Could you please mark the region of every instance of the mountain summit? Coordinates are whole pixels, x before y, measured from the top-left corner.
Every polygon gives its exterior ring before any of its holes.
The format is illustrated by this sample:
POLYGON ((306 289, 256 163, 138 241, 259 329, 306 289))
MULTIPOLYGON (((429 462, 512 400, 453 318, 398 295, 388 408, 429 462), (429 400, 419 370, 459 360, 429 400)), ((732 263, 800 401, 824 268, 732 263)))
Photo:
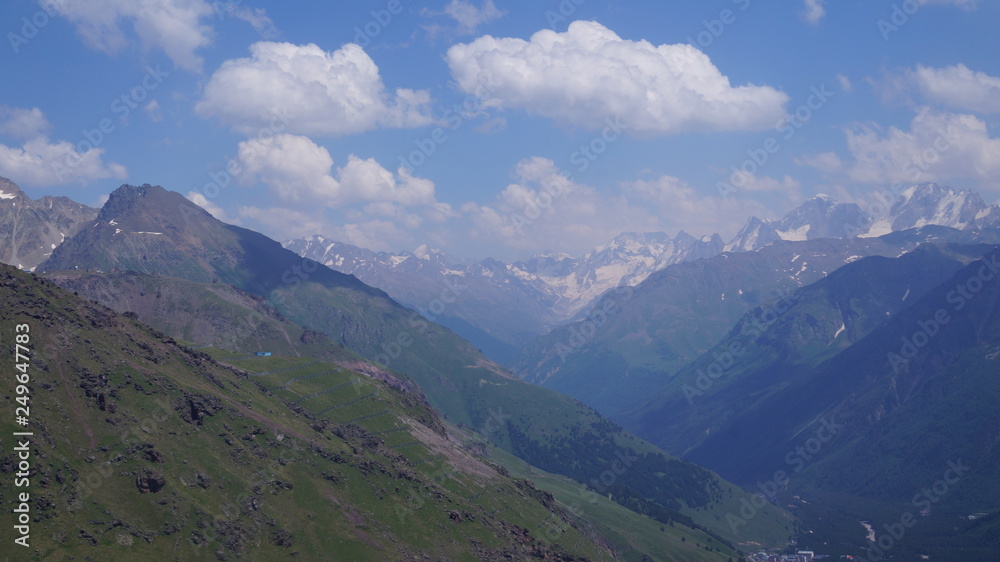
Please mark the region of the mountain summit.
POLYGON ((876 237, 891 233, 929 225, 944 226, 961 230, 989 227, 1000 224, 1000 205, 988 206, 977 193, 967 190, 960 190, 932 183, 913 185, 902 192, 893 203, 875 202, 865 212, 855 203, 841 203, 826 195, 816 195, 775 222, 752 217, 727 246, 726 251, 754 251, 778 240, 797 241, 824 238, 876 237))
POLYGON ((818 195, 809 199, 777 221, 763 220, 753 216, 726 247, 726 251, 753 251, 778 240, 795 241, 810 240, 822 238, 844 238, 859 225, 866 225, 868 220, 860 207, 852 203, 841 203, 826 195, 818 195))
POLYGON ((860 235, 872 237, 926 225, 947 226, 961 230, 1000 225, 1000 205, 988 206, 977 193, 967 190, 958 190, 932 183, 925 183, 912 186, 903 192, 885 213, 873 219, 867 231, 860 235))
POLYGON ((36 201, 27 196, 18 186, 8 179, 0 177, 0 261, 30 271, 43 261, 68 237, 75 235, 82 226, 89 223, 96 215, 98 210, 75 202, 65 197, 46 196, 36 201))

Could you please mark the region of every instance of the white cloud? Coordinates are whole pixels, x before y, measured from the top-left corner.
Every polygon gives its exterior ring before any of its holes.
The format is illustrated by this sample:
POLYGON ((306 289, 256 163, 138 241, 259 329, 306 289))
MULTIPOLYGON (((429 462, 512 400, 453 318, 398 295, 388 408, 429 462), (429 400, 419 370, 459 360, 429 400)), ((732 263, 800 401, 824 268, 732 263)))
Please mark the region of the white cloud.
POLYGON ((534 157, 519 162, 515 173, 516 183, 510 184, 489 204, 466 203, 460 210, 470 225, 462 231, 468 233, 471 240, 531 253, 546 251, 581 252, 605 243, 625 229, 640 231, 675 231, 682 227, 695 235, 719 232, 726 236, 733 235, 752 213, 768 217, 767 208, 751 199, 733 196, 725 200, 717 196, 702 194, 678 178, 664 176, 654 180, 626 182, 610 193, 568 180, 549 159, 534 157))
POLYGON ((186 198, 202 208, 219 220, 226 223, 240 225, 240 218, 229 217, 223 209, 211 201, 200 192, 194 191, 190 191, 186 194, 186 198))
POLYGON ((262 208, 250 206, 243 206, 238 209, 237 213, 240 218, 255 222, 262 226, 261 231, 268 233, 270 237, 280 240, 310 236, 314 234, 327 232, 327 224, 323 217, 315 212, 305 212, 286 208, 272 207, 262 208))
POLYGON ((313 44, 299 46, 289 43, 259 42, 250 46, 251 57, 226 61, 211 77, 205 87, 203 98, 195 107, 199 115, 216 117, 241 132, 250 133, 273 124, 275 114, 285 112, 289 115, 286 132, 304 134, 337 136, 358 133, 381 127, 405 128, 423 126, 432 122, 429 112, 430 94, 424 90, 397 89, 394 95, 387 94, 376 64, 359 45, 349 44, 334 52, 327 52, 313 44))
MULTIPOLYGON (((653 204, 655 214, 665 221, 658 230, 668 230, 669 226, 682 225, 690 234, 697 235, 719 233, 726 239, 732 236, 746 221, 749 216, 768 217, 773 213, 756 200, 740 197, 721 198, 715 195, 703 195, 684 181, 674 177, 666 175, 651 181, 641 180, 623 184, 624 193, 639 199, 632 204, 639 207, 645 201, 653 204)), ((763 177, 752 176, 740 190, 753 191, 784 191, 786 199, 798 200, 799 183, 787 176, 781 180, 763 177)))
POLYGON ((0 106, 0 134, 22 140, 34 138, 44 134, 52 127, 40 109, 36 107, 30 109, 0 106))
POLYGON ((941 68, 935 68, 919 65, 909 74, 912 80, 926 98, 958 109, 988 114, 1000 113, 1000 78, 972 70, 963 64, 941 68))
POLYGON ((806 165, 827 173, 832 173, 841 171, 843 167, 843 163, 840 157, 834 152, 826 152, 817 154, 808 154, 796 159, 796 163, 800 165, 806 165))
POLYGON ((979 180, 982 184, 995 186, 1000 175, 1000 139, 991 137, 984 122, 973 115, 945 113, 922 108, 918 116, 912 120, 909 132, 891 126, 886 132, 874 124, 858 125, 846 132, 848 147, 855 160, 847 166, 847 174, 854 181, 868 183, 948 181, 960 178, 979 180))
POLYGON ((277 30, 272 21, 267 15, 265 10, 260 8, 241 7, 237 5, 237 2, 228 2, 225 4, 221 5, 221 9, 235 18, 249 23, 262 38, 270 40, 277 38, 280 34, 277 30))
POLYGON ((177 66, 190 71, 201 72, 204 60, 194 52, 209 44, 212 38, 212 27, 201 22, 214 14, 210 4, 203 0, 102 0, 85 2, 50 2, 49 5, 76 25, 77 32, 88 46, 113 55, 122 50, 130 43, 121 24, 130 23, 145 48, 156 48, 165 52, 177 66))
POLYGON ((841 88, 843 92, 850 93, 853 91, 853 86, 851 80, 847 76, 840 74, 836 75, 836 77, 841 88))
POLYGON ((745 85, 734 87, 704 53, 689 45, 654 45, 646 41, 625 40, 597 22, 575 21, 564 34, 549 30, 538 31, 530 39, 481 37, 467 44, 458 44, 448 49, 447 58, 453 77, 464 92, 480 95, 483 83, 492 83, 492 91, 484 99, 485 106, 521 108, 568 125, 593 129, 603 128, 607 118, 620 118, 629 126, 631 132, 641 134, 666 134, 689 131, 740 130, 761 130, 769 128, 785 114, 786 94, 766 86, 745 85))
POLYGON ((0 176, 6 176, 19 183, 38 186, 66 185, 96 179, 114 178, 123 179, 127 176, 125 168, 119 164, 103 162, 104 149, 94 147, 86 141, 86 151, 65 141, 51 142, 45 133, 52 127, 41 110, 0 106, 0 133, 25 142, 19 147, 0 144, 0 176))
POLYGON ((753 192, 781 192, 785 194, 786 198, 795 199, 799 199, 799 190, 801 187, 801 183, 790 176, 786 175, 779 179, 774 178, 767 176, 759 176, 752 174, 746 174, 740 170, 742 181, 738 189, 753 192))
POLYGON ((147 115, 150 120, 154 122, 159 122, 163 119, 161 111, 160 106, 157 100, 153 100, 146 104, 143 108, 147 115))
POLYGON ((811 24, 816 25, 827 14, 824 5, 826 0, 805 0, 805 6, 803 14, 804 19, 811 24))
POLYGON ((459 0, 452 0, 444 9, 444 14, 455 20, 459 25, 457 31, 461 34, 470 34, 475 33, 478 27, 483 24, 500 18, 506 13, 497 8, 492 0, 486 0, 481 7, 477 7, 470 2, 459 0))
POLYGON ((377 211, 371 218, 360 212, 356 213, 353 222, 342 220, 330 220, 322 210, 313 208, 304 210, 278 207, 263 208, 251 206, 243 206, 238 209, 238 215, 246 223, 251 223, 273 238, 283 240, 321 234, 330 238, 375 251, 396 251, 408 247, 412 247, 418 242, 412 230, 406 225, 400 224, 393 219, 379 218, 377 211))
POLYGON ((10 178, 18 183, 44 187, 69 184, 91 180, 111 178, 124 179, 127 175, 126 168, 116 163, 104 163, 102 159, 105 150, 101 148, 91 148, 81 153, 70 143, 64 141, 53 143, 43 136, 39 136, 25 142, 20 148, 0 144, 0 175, 10 178))
POLYGON ((240 177, 243 182, 259 179, 287 202, 317 203, 334 208, 361 202, 391 202, 403 205, 429 205, 434 203, 434 184, 430 180, 414 177, 403 166, 394 174, 383 167, 373 159, 363 159, 351 154, 345 166, 333 170, 334 161, 326 149, 304 136, 281 134, 269 139, 243 141, 238 147, 239 162, 244 172, 240 177))

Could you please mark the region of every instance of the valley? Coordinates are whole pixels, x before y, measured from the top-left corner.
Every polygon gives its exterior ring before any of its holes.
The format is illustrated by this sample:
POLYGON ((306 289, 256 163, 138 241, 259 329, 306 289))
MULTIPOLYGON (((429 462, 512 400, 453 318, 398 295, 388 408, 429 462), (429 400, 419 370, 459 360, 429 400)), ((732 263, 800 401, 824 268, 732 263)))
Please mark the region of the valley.
MULTIPOLYGON (((384 523, 391 510, 403 525, 445 499, 452 525, 465 522, 522 529, 536 555, 548 549, 583 559, 612 559, 638 552, 655 560, 688 560, 685 549, 753 560, 792 548, 859 556, 886 543, 905 515, 906 552, 946 552, 970 541, 989 553, 996 505, 980 499, 995 497, 995 460, 983 450, 997 429, 986 425, 975 432, 962 420, 989 417, 995 347, 996 259, 1000 233, 992 229, 929 225, 874 237, 774 240, 759 248, 661 259, 649 272, 629 266, 586 306, 587 317, 574 322, 550 307, 551 331, 524 345, 512 366, 520 379, 435 322, 434 308, 409 310, 347 273, 368 275, 411 262, 417 267, 404 277, 384 272, 386 279, 428 278, 426 287, 445 286, 436 298, 490 315, 478 299, 497 289, 473 282, 477 264, 460 276, 442 253, 395 257, 354 251, 353 265, 339 274, 308 255, 341 267, 347 262, 337 244, 299 256, 257 234, 223 224, 174 193, 147 184, 119 188, 85 231, 61 244, 36 269, 38 298, 92 299, 115 327, 139 320, 168 344, 181 343, 197 364, 215 365, 235 382, 209 377, 223 394, 184 392, 191 407, 178 415, 199 426, 229 407, 256 434, 314 449, 327 431, 360 451, 370 448, 380 466, 398 465, 435 498, 376 489, 371 499, 351 499, 380 531, 354 523, 367 548, 389 549, 375 535, 440 550, 384 523), (894 511, 948 462, 980 467, 949 482, 956 490, 913 502, 911 511, 894 511), (941 518, 963 516, 959 542, 941 539, 941 518), (504 519, 510 492, 539 507, 518 507, 520 518, 504 519), (483 496, 483 482, 507 478, 512 485, 499 495, 483 496), (939 435, 939 440, 896 451, 915 432, 939 435), (925 424, 949 419, 955 438, 925 424), (581 399, 582 404, 541 387, 550 387, 581 399), (53 283, 74 295, 44 289, 53 283), (890 456, 869 456, 872 447, 890 456)), ((207 538, 219 556, 267 556, 266 541, 250 530, 238 541, 207 538)), ((86 394, 71 401, 79 413, 117 409, 111 395, 80 382, 86 394)), ((110 542, 109 531, 85 531, 95 544, 153 543, 151 531, 128 530, 110 542)), ((512 547, 476 538, 477 560, 512 547)), ((287 471, 287 460, 253 474, 284 474, 292 487, 304 477, 287 471)), ((273 545, 324 548, 278 532, 273 545)), ((86 417, 80 418, 94 451, 100 440, 86 417)), ((619 260, 644 253, 634 240, 619 260)), ((435 294, 410 284, 413 300, 435 294)), ((118 449, 110 444, 101 450, 115 460, 118 449)), ((182 469, 164 473, 187 483, 182 469)), ((171 371, 166 388, 184 379, 171 371)), ((204 533, 174 528, 200 541, 204 533)), ((496 263, 495 272, 523 271, 496 263)), ((58 541, 45 548, 69 553, 58 541)), ((234 516, 259 520, 241 508, 234 516)), ((80 337, 65 335, 63 347, 80 337)), ((82 482, 75 494, 90 494, 82 482)))

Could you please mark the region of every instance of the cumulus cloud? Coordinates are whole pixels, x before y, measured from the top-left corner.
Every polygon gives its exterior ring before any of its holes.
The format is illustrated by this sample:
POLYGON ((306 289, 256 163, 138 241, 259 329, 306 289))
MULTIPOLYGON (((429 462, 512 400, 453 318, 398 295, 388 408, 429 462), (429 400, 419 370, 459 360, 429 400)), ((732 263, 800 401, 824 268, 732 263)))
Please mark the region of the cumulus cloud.
POLYGON ((489 204, 466 203, 460 209, 470 226, 466 229, 472 238, 531 253, 545 251, 581 252, 601 244, 621 233, 623 226, 635 231, 669 231, 684 228, 695 234, 721 233, 725 236, 733 235, 749 215, 769 216, 767 208, 751 199, 736 197, 726 199, 716 196, 713 187, 706 196, 677 177, 665 176, 649 181, 625 182, 609 193, 575 182, 565 177, 551 160, 535 157, 520 161, 515 172, 516 182, 509 185, 489 204))
MULTIPOLYGON (((774 213, 758 201, 743 197, 720 197, 714 194, 704 195, 687 183, 675 177, 665 175, 653 180, 643 180, 623 183, 624 194, 634 199, 632 206, 641 206, 645 203, 652 204, 654 213, 662 219, 659 230, 667 230, 680 224, 692 234, 699 235, 719 233, 726 239, 733 235, 746 221, 749 216, 769 217, 774 213)), ((784 191, 785 199, 798 200, 799 182, 787 176, 781 180, 765 177, 751 176, 741 189, 748 191, 784 191)))
POLYGON ((607 118, 620 118, 628 124, 632 133, 655 135, 691 131, 762 130, 770 127, 784 115, 789 96, 771 87, 751 85, 733 86, 704 53, 689 45, 654 45, 646 41, 625 40, 598 22, 576 21, 563 33, 547 30, 537 32, 530 39, 481 37, 467 44, 456 44, 448 50, 447 60, 455 80, 463 92, 480 95, 484 81, 493 85, 483 101, 486 107, 520 108, 570 126, 594 129, 603 128, 607 118))
POLYGON ((263 227, 261 230, 268 233, 272 238, 285 239, 304 237, 319 233, 326 232, 327 224, 322 215, 315 212, 305 212, 293 209, 274 207, 263 208, 251 206, 243 206, 238 209, 237 213, 240 218, 255 222, 263 227))
POLYGON ((242 181, 258 180, 269 186, 282 200, 289 202, 317 203, 334 208, 361 202, 390 202, 405 205, 429 205, 434 203, 435 185, 429 180, 412 176, 404 166, 394 174, 372 159, 363 159, 351 154, 344 166, 333 170, 334 162, 327 149, 316 144, 307 137, 280 133, 272 138, 243 141, 238 148, 238 159, 243 172, 240 177, 242 181))
POLYGON ((803 15, 804 19, 811 24, 816 25, 826 14, 825 5, 825 0, 805 0, 805 5, 803 15))
POLYGON ((779 179, 766 176, 760 176, 753 174, 747 174, 741 171, 741 184, 738 189, 753 192, 782 192, 786 197, 794 200, 800 198, 798 194, 802 184, 797 180, 788 175, 786 175, 779 179))
POLYGON ((111 54, 119 52, 130 44, 122 25, 130 23, 145 48, 156 48, 162 50, 177 66, 190 71, 200 72, 204 61, 195 52, 210 43, 212 38, 212 27, 201 22, 214 14, 210 4, 203 0, 103 0, 99 2, 52 2, 47 4, 72 22, 85 44, 98 50, 111 54))
POLYGON ((478 27, 483 24, 500 18, 506 13, 497 8, 492 0, 486 0, 479 8, 470 2, 460 0, 452 0, 444 9, 444 14, 455 20, 458 24, 457 32, 461 34, 470 34, 475 33, 478 27))
POLYGON ((219 220, 226 223, 240 225, 240 218, 233 217, 229 217, 225 211, 219 206, 211 201, 200 192, 194 191, 189 191, 186 195, 187 199, 199 206, 219 220))
POLYGON ((841 171, 843 167, 843 163, 840 157, 834 152, 826 152, 815 154, 808 154, 796 159, 797 164, 813 167, 823 172, 832 173, 841 171))
POLYGON ((244 222, 265 232, 273 238, 281 240, 305 237, 320 233, 333 239, 375 251, 398 251, 403 248, 412 247, 419 242, 410 226, 402 224, 391 218, 385 218, 375 215, 369 216, 359 211, 351 214, 353 218, 332 220, 322 209, 298 209, 283 207, 269 207, 241 206, 236 213, 244 222))
POLYGON ((36 107, 30 109, 0 106, 0 134, 21 140, 30 139, 44 134, 52 127, 40 109, 36 107))
POLYGON ((262 38, 271 40, 276 38, 280 35, 269 16, 267 16, 266 11, 260 8, 252 8, 245 6, 239 6, 239 2, 230 2, 223 3, 214 2, 213 5, 221 13, 249 23, 262 38))
POLYGON ((393 96, 387 93, 376 64, 359 45, 348 44, 336 51, 328 52, 313 44, 304 45, 270 42, 258 42, 250 46, 251 57, 227 61, 212 75, 205 87, 202 100, 195 106, 199 115, 215 117, 243 133, 251 133, 272 123, 276 113, 285 112, 289 115, 286 132, 301 134, 338 136, 358 133, 381 127, 401 128, 423 126, 432 122, 429 112, 430 94, 424 90, 397 89, 393 96))
POLYGON ((947 181, 959 178, 968 178, 995 185, 1000 174, 1000 139, 990 136, 985 122, 972 115, 939 112, 923 108, 913 120, 908 131, 893 127, 883 130, 875 124, 861 124, 845 131, 848 148, 855 160, 846 166, 847 175, 854 181, 868 183, 947 181))
POLYGON ((126 169, 117 163, 103 163, 103 157, 105 150, 100 148, 90 148, 82 152, 68 142, 50 142, 46 137, 37 137, 27 141, 20 147, 11 147, 0 143, 0 174, 21 183, 44 187, 59 185, 66 185, 82 181, 111 178, 123 179, 127 176, 126 169))
POLYGON ((102 148, 96 148, 87 143, 85 151, 67 141, 51 142, 45 133, 51 126, 39 108, 32 109, 0 107, 0 133, 25 142, 19 147, 0 144, 0 174, 20 183, 44 187, 56 185, 66 185, 82 181, 111 178, 124 179, 127 175, 125 167, 115 163, 104 163, 103 156, 106 151, 102 148))
POLYGON ((940 68, 935 68, 919 65, 908 74, 925 98, 958 109, 988 114, 1000 113, 1000 78, 972 70, 963 64, 940 68))

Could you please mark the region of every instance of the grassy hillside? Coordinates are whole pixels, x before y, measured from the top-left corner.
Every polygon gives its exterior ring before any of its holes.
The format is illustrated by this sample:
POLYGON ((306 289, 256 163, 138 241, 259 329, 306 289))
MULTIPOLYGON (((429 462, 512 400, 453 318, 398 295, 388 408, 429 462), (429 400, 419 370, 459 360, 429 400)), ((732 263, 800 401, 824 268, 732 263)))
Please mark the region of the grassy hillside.
MULTIPOLYGON (((221 559, 271 560, 293 556, 307 560, 401 560, 434 555, 460 560, 551 558, 578 559, 556 544, 540 541, 528 529, 558 509, 546 495, 500 474, 445 440, 440 423, 417 396, 331 364, 323 366, 301 359, 243 360, 244 370, 219 365, 204 353, 181 347, 164 335, 98 305, 90 304, 36 277, 4 266, 0 272, 0 315, 7 323, 0 332, 4 363, 14 365, 16 325, 29 325, 30 417, 26 428, 15 426, 10 415, 0 423, 0 470, 6 476, 0 499, 10 517, 15 506, 13 431, 30 429, 30 484, 20 490, 30 492, 30 545, 18 559, 184 560, 221 559), (323 379, 325 394, 294 404, 323 379), (325 422, 310 413, 328 403, 325 422), (305 379, 322 367, 325 376, 305 379)), ((611 559, 607 550, 569 526, 561 539, 589 559, 611 559)), ((18 390, 9 376, 0 389, 12 411, 18 390)), ((14 543, 13 526, 4 524, 1 538, 6 546, 14 543)))
MULTIPOLYGON (((566 478, 545 473, 487 443, 480 432, 462 430, 449 424, 449 439, 462 441, 463 450, 488 464, 496 464, 507 468, 515 478, 533 481, 534 485, 522 484, 525 490, 541 498, 554 509, 527 529, 541 540, 560 544, 574 556, 593 556, 593 545, 581 539, 583 534, 599 544, 605 544, 624 560, 641 559, 642 554, 657 560, 726 560, 735 553, 703 531, 690 528, 681 523, 663 524, 630 511, 602 496, 590 493, 585 502, 569 503, 569 490, 579 495, 581 485, 566 478), (544 492, 555 493, 556 505, 544 492), (715 544, 715 549, 708 551, 702 547, 715 544), (581 507, 581 517, 573 515, 581 507), (531 491, 535 486, 543 492, 531 491), (671 531, 659 531, 662 526, 671 531), (582 535, 570 531, 576 528, 582 535)), ((415 418, 426 414, 426 409, 400 395, 391 400, 373 384, 354 373, 341 370, 329 371, 330 365, 310 360, 276 357, 260 358, 217 350, 207 350, 217 359, 250 371, 252 381, 264 386, 290 405, 304 409, 314 416, 342 424, 351 423, 358 425, 384 441, 385 446, 402 454, 414 465, 431 475, 441 475, 449 471, 447 456, 437 449, 415 438, 407 425, 400 423, 401 416, 393 415, 393 403, 408 405, 406 414, 415 418)), ((439 422, 433 427, 442 433, 447 432, 439 422)), ((477 491, 466 489, 463 494, 477 491)))

